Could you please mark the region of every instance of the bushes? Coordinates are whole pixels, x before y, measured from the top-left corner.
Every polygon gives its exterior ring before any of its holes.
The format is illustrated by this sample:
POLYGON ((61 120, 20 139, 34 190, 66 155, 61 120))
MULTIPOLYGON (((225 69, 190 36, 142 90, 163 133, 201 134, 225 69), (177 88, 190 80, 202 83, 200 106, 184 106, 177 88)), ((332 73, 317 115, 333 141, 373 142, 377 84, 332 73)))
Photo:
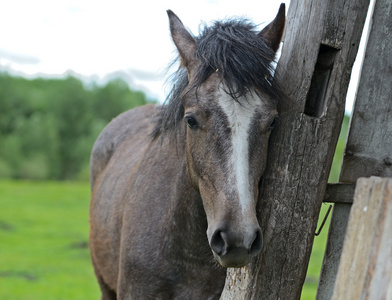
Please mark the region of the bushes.
POLYGON ((39 79, 29 80, 18 77, 13 77, 5 73, 0 73, 0 177, 22 178, 29 179, 66 179, 85 178, 91 149, 94 142, 99 133, 110 120, 120 113, 133 107, 147 103, 146 96, 140 92, 131 91, 126 83, 119 79, 111 81, 102 87, 96 85, 86 88, 81 81, 71 76, 64 79, 39 79))

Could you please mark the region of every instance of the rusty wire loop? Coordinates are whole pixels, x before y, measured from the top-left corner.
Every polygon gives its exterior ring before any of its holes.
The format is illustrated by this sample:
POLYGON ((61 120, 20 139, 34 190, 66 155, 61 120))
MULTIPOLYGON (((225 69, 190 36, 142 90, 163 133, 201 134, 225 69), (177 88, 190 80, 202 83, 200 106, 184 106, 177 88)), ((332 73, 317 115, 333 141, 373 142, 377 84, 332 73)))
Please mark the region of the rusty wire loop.
POLYGON ((332 208, 332 205, 330 205, 324 218, 321 224, 319 229, 315 232, 315 236, 318 236, 321 232, 329 215, 332 208))

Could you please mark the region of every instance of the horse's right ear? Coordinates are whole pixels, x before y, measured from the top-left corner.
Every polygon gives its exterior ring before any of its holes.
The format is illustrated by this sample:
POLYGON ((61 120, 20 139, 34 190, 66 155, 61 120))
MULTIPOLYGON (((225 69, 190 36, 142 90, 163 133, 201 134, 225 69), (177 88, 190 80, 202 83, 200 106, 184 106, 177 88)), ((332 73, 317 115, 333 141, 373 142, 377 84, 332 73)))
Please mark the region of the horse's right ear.
POLYGON ((196 45, 196 41, 192 36, 185 28, 181 20, 170 10, 166 10, 169 18, 171 35, 174 42, 179 52, 181 59, 181 64, 188 68, 188 72, 191 65, 194 60, 194 56, 196 45))
POLYGON ((259 34, 270 48, 275 52, 278 50, 283 34, 284 31, 286 18, 285 17, 285 5, 283 2, 280 6, 279 10, 275 19, 262 30, 259 34))

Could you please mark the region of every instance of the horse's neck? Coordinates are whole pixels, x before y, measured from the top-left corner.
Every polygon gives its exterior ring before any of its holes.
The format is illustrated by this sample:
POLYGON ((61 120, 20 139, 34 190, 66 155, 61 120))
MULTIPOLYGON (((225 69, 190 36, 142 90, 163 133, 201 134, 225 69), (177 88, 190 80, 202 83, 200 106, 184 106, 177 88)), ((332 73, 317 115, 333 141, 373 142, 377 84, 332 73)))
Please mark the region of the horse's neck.
POLYGON ((185 157, 181 164, 181 171, 177 174, 174 192, 171 199, 170 210, 168 221, 171 233, 170 234, 174 236, 174 241, 180 243, 181 247, 200 250, 200 247, 204 248, 208 248, 208 243, 206 234, 207 226, 207 221, 199 191, 193 187, 189 179, 185 157))
POLYGON ((188 170, 187 172, 186 162, 184 161, 182 165, 182 169, 177 179, 175 192, 175 196, 170 200, 172 201, 171 206, 173 209, 172 213, 172 217, 184 225, 187 230, 187 226, 195 226, 194 230, 204 230, 204 235, 207 226, 205 214, 200 193, 191 183, 188 176, 188 170))

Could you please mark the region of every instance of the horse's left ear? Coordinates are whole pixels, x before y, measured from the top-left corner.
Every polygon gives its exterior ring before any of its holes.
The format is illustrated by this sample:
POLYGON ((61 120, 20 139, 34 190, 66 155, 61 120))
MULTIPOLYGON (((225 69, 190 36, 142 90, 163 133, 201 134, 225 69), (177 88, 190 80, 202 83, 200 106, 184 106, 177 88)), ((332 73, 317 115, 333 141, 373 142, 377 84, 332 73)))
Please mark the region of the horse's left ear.
POLYGON ((285 26, 285 5, 283 2, 280 6, 278 13, 274 20, 265 27, 259 34, 270 48, 275 52, 278 50, 283 34, 285 26))
POLYGON ((194 56, 196 45, 196 41, 192 36, 185 28, 183 24, 179 18, 169 9, 167 12, 169 18, 171 35, 174 42, 178 50, 181 57, 181 63, 189 70, 191 65, 194 60, 194 56))

